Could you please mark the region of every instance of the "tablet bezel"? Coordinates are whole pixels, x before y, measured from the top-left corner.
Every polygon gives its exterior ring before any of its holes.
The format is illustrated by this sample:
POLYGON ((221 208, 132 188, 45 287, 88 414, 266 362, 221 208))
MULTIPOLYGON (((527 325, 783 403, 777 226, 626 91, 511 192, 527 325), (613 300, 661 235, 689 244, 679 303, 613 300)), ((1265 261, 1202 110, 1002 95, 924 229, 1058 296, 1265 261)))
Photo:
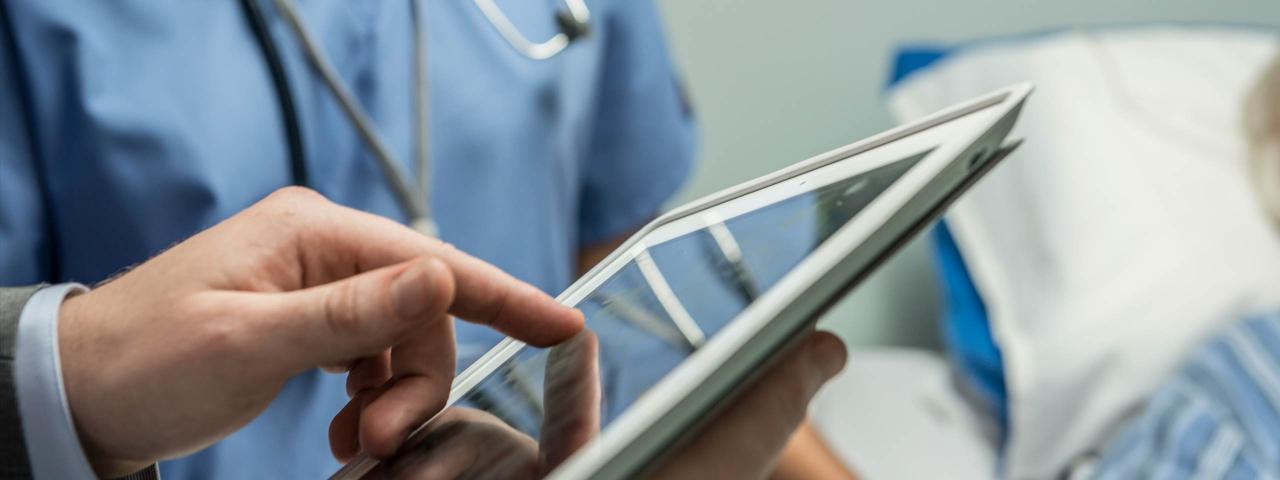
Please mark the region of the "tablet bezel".
MULTIPOLYGON (((567 304, 584 295, 646 247, 651 234, 668 225, 739 198, 897 142, 905 142, 904 150, 929 153, 769 290, 735 318, 712 341, 689 357, 551 475, 551 478, 626 478, 639 472, 713 406, 751 376, 749 369, 759 366, 816 320, 816 315, 867 272, 925 220, 940 213, 937 209, 989 168, 1031 87, 1026 83, 997 91, 903 126, 710 195, 677 208, 649 223, 556 298, 567 304), (961 119, 969 123, 941 139, 927 139, 923 133, 961 119)), ((455 378, 448 404, 453 404, 525 346, 508 337, 455 378)), ((334 478, 357 478, 375 464, 364 456, 335 473, 334 478)))
POLYGON ((595 442, 583 447, 549 478, 626 478, 642 471, 679 436, 699 419, 713 416, 704 414, 751 375, 745 372, 784 347, 835 299, 904 237, 922 224, 921 220, 940 213, 937 208, 969 181, 989 169, 1031 87, 1025 84, 1007 88, 944 111, 920 121, 809 160, 767 176, 709 196, 668 213, 646 227, 566 292, 592 285, 595 275, 603 276, 644 237, 662 225, 827 166, 896 142, 910 142, 913 136, 939 126, 977 113, 987 116, 966 132, 956 132, 941 143, 928 142, 905 150, 930 151, 928 155, 780 281, 733 320, 711 342, 677 367, 605 429, 595 442))

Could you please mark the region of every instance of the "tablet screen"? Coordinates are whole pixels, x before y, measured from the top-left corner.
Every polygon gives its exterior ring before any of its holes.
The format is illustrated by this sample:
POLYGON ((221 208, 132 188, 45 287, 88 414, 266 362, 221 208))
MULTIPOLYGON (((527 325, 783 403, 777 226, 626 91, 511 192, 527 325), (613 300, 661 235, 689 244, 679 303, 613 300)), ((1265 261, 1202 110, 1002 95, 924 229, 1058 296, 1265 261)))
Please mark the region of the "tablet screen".
MULTIPOLYGON (((460 441, 466 430, 437 428, 450 418, 502 422, 512 435, 526 434, 529 441, 556 442, 558 436, 579 442, 591 433, 572 433, 575 429, 595 430, 606 426, 685 359, 712 338, 753 301, 862 210, 929 152, 888 162, 842 179, 812 182, 815 187, 766 205, 723 219, 710 212, 699 212, 701 227, 644 248, 617 262, 626 262, 575 305, 584 312, 592 336, 585 348, 557 347, 549 351, 526 346, 460 398, 454 406, 428 427, 427 443, 436 446, 460 441)), ((510 468, 525 468, 518 452, 506 451, 501 455, 486 456, 489 461, 471 463, 486 470, 474 473, 507 476, 510 468)), ((504 442, 484 442, 488 451, 503 450, 504 442)), ((518 450, 527 443, 513 442, 510 448, 518 450)), ((768 188, 748 195, 767 193, 768 188)))

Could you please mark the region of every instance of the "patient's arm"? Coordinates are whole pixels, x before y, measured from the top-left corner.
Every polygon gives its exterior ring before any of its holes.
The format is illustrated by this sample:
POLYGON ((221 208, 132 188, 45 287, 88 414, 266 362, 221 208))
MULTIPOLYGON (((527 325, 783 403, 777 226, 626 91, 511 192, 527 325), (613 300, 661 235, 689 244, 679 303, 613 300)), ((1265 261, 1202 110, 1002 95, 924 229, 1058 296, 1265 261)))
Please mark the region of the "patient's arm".
POLYGON ((807 419, 792 436, 777 465, 774 473, 771 478, 778 480, 803 479, 853 479, 857 476, 836 457, 807 419))

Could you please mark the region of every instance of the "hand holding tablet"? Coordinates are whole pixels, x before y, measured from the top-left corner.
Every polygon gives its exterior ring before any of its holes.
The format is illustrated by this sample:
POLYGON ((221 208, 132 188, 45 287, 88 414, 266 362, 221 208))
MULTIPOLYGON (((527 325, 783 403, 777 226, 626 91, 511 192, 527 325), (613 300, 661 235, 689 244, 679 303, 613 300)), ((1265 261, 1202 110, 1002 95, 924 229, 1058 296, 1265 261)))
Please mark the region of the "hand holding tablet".
POLYGON ((99 477, 114 478, 131 474, 161 459, 173 458, 203 448, 243 426, 267 408, 290 378, 320 366, 360 364, 347 377, 357 395, 334 423, 334 447, 356 443, 373 452, 395 453, 409 431, 432 416, 445 404, 454 370, 453 314, 544 346, 562 342, 582 330, 582 315, 494 267, 385 218, 339 206, 309 190, 283 189, 240 213, 200 233, 89 292, 67 299, 56 322, 60 372, 78 443, 99 477))
MULTIPOLYGON (((600 397, 598 367, 598 342, 588 330, 554 350, 547 362, 545 397, 548 407, 540 439, 531 438, 484 411, 463 407, 448 409, 435 419, 414 442, 391 460, 366 473, 365 479, 397 478, 402 479, 484 478, 523 479, 542 478, 599 433, 600 397)), ((805 416, 809 399, 842 368, 846 355, 844 346, 834 335, 817 331, 749 389, 710 426, 650 475, 655 479, 752 478, 770 470, 787 439, 805 416)))
MULTIPOLYGON (((561 428, 560 419, 581 426, 582 420, 565 411, 563 399, 547 394, 563 383, 553 368, 573 344, 542 351, 509 338, 457 377, 445 412, 413 434, 410 442, 442 442, 443 425, 466 419, 525 440, 526 452, 541 451, 532 474, 563 478, 630 478, 676 463, 701 435, 732 428, 709 420, 722 417, 731 426, 741 404, 751 404, 752 379, 773 379, 771 365, 785 372, 797 353, 789 348, 803 342, 819 314, 944 211, 947 206, 1017 146, 1007 136, 1031 87, 1019 84, 686 205, 652 222, 558 297, 558 301, 584 311, 597 356, 594 382, 587 382, 591 406, 571 409, 601 429, 584 440, 586 429, 561 428), (567 432, 572 441, 551 443, 567 432)), ((360 478, 378 462, 362 456, 335 474, 335 478, 360 478)))

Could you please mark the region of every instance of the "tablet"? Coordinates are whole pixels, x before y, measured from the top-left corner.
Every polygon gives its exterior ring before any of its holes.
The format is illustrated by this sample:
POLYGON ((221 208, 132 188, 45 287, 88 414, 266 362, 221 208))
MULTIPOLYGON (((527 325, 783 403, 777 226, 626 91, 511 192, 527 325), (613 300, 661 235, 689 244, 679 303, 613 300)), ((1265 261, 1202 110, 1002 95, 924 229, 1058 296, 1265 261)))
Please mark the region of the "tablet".
MULTIPOLYGON (((820 315, 929 223, 1018 144, 1006 139, 1031 86, 1022 84, 991 93, 917 121, 681 206, 648 224, 557 298, 584 311, 588 331, 563 345, 541 350, 508 338, 455 378, 447 408, 410 436, 418 466, 440 463, 436 471, 472 477, 548 476, 559 479, 628 478, 641 474, 688 436, 814 325, 820 315)), ((344 467, 332 478, 360 479, 378 463, 363 455, 344 467)))

